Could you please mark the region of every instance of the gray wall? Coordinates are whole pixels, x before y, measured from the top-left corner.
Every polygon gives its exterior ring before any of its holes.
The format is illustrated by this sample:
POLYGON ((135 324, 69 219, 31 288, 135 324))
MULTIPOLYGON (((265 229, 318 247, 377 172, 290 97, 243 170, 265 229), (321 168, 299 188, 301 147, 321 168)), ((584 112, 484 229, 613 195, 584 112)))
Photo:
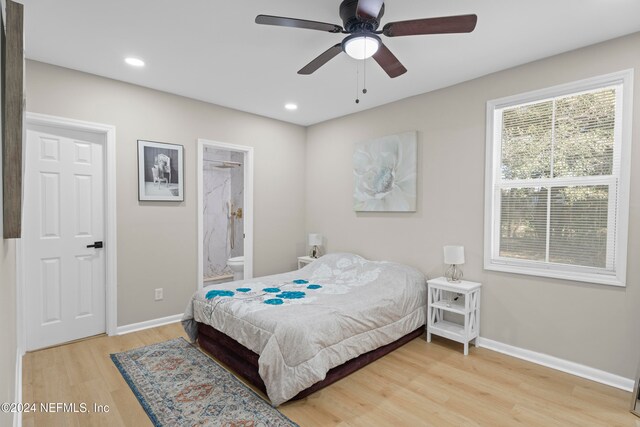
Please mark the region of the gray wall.
POLYGON ((307 131, 307 228, 325 235, 327 251, 352 251, 373 259, 388 259, 414 265, 432 277, 443 275, 442 245, 463 244, 466 252, 465 277, 483 283, 481 323, 481 335, 487 338, 580 363, 630 378, 635 376, 640 356, 640 244, 638 237, 640 222, 640 146, 633 147, 627 288, 619 288, 511 274, 483 271, 483 239, 486 100, 493 99, 629 68, 636 68, 633 126, 634 142, 640 138, 640 33, 514 68, 441 90, 421 95, 356 114, 312 126, 307 131), (352 208, 352 155, 354 142, 415 129, 419 133, 418 165, 418 210, 414 214, 355 213, 352 208))
MULTIPOLYGON (((0 346, 0 402, 16 402, 15 393, 15 377, 17 342, 16 323, 16 303, 15 246, 16 240, 1 240, 0 245, 0 340, 0 346)), ((0 412, 0 425, 11 425, 14 414, 0 412)))
POLYGON ((117 150, 118 307, 118 325, 124 325, 181 313, 196 286, 197 254, 196 139, 200 138, 255 147, 254 192, 254 274, 258 276, 291 270, 296 267, 296 257, 304 250, 300 246, 304 232, 304 187, 305 128, 298 126, 72 70, 27 60, 26 77, 27 111, 108 124, 116 126, 117 150), (137 190, 136 139, 174 143, 184 145, 185 175, 185 202, 138 202, 137 190), (164 301, 155 302, 153 289, 164 287, 164 301))

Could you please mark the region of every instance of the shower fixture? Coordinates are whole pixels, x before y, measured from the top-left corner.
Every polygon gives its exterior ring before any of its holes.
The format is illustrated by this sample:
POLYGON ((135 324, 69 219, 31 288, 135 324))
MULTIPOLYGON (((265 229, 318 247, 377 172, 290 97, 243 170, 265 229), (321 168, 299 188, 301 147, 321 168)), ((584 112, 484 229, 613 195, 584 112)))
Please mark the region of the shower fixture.
POLYGON ((241 207, 234 209, 234 206, 232 202, 228 202, 227 206, 229 214, 228 215, 229 221, 228 225, 230 230, 229 237, 230 248, 234 250, 235 242, 235 219, 242 219, 243 215, 243 212, 241 207))
POLYGON ((218 160, 204 160, 204 162, 215 163, 216 163, 213 167, 224 169, 233 168, 242 166, 243 165, 239 162, 218 160))

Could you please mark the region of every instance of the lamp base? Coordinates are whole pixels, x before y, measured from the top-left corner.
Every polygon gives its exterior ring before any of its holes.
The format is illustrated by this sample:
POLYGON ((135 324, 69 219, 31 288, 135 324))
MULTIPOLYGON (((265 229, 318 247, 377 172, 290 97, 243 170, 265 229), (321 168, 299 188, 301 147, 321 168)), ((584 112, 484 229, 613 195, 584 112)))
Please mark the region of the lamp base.
POLYGON ((314 245, 311 251, 310 256, 310 257, 315 259, 319 258, 320 253, 319 249, 317 245, 314 245))
POLYGON ((455 283, 460 283, 463 276, 463 271, 459 268, 458 268, 456 264, 451 264, 445 273, 445 276, 448 282, 455 283))

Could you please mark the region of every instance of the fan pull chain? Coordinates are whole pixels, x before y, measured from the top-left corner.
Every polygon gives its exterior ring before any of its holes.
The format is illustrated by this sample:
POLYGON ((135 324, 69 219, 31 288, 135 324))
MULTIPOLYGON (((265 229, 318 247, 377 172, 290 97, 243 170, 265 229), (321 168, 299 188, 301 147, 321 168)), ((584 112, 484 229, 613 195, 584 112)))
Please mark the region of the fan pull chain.
POLYGON ((355 103, 357 104, 360 102, 359 97, 359 61, 356 61, 356 96, 355 103))
MULTIPOLYGON (((366 69, 367 59, 364 59, 363 64, 363 86, 362 93, 365 94, 367 93, 366 84, 366 69)), ((366 44, 366 41, 365 42, 366 44)))

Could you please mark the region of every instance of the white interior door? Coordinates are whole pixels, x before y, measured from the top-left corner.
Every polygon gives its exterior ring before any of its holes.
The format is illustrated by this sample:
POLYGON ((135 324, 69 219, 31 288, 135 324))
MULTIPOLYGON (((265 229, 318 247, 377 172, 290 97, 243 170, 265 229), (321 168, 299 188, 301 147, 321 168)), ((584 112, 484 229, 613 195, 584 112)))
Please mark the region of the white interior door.
POLYGON ((103 241, 105 230, 105 207, 104 146, 99 135, 70 129, 34 125, 28 127, 26 146, 23 237, 25 246, 24 259, 26 329, 27 351, 102 333, 106 329, 105 308, 105 257, 103 249, 88 247, 103 241))

